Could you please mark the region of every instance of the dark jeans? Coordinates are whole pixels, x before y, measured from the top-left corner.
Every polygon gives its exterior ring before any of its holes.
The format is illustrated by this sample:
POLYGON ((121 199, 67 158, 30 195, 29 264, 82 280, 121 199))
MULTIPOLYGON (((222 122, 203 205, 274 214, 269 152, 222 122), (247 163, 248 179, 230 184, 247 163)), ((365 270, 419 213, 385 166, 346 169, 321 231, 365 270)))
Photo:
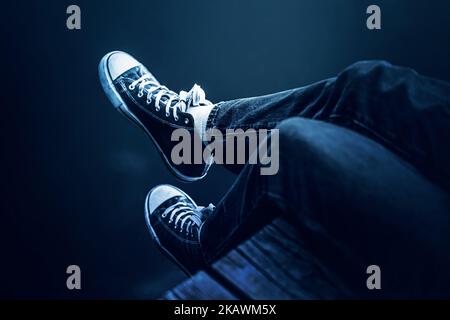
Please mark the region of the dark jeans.
POLYGON ((275 217, 280 215, 296 225, 299 238, 337 287, 352 293, 348 297, 450 297, 450 84, 424 77, 410 69, 393 66, 385 62, 360 62, 349 67, 336 77, 305 87, 261 97, 242 99, 221 103, 212 111, 208 125, 223 131, 228 128, 278 128, 280 133, 280 164, 278 174, 270 176, 260 175, 260 164, 229 167, 240 175, 201 230, 201 241, 207 261, 216 259, 232 246, 275 217), (381 267, 382 290, 369 291, 366 286, 366 268, 373 264, 381 267))

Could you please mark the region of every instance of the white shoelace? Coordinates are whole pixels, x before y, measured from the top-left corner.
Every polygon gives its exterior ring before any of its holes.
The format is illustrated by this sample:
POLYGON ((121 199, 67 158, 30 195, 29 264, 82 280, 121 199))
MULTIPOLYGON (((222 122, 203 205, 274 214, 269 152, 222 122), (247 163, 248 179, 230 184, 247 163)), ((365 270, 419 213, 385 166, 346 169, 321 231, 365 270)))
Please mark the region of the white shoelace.
POLYGON ((177 229, 178 224, 181 220, 181 224, 179 230, 181 232, 183 232, 183 227, 186 226, 186 234, 189 235, 192 231, 193 226, 195 225, 200 228, 202 221, 202 215, 201 210, 203 207, 194 208, 183 202, 179 202, 173 205, 172 205, 165 209, 165 210, 161 216, 164 218, 170 213, 170 215, 168 223, 170 224, 174 221, 174 229, 177 229))
POLYGON ((164 102, 166 118, 170 116, 170 110, 172 107, 172 114, 176 122, 179 119, 177 114, 178 110, 185 112, 189 107, 205 105, 211 105, 212 103, 205 98, 205 93, 201 87, 195 84, 189 92, 182 91, 178 94, 170 90, 165 86, 162 85, 155 81, 150 80, 150 75, 146 74, 141 77, 129 85, 129 88, 132 92, 138 85, 138 97, 143 97, 145 92, 147 93, 146 103, 150 104, 153 98, 155 101, 155 107, 158 112, 161 107, 161 99, 164 95, 169 99, 164 102), (177 102, 172 106, 173 101, 177 102))
POLYGON ((212 213, 215 208, 214 204, 210 204, 206 207, 201 206, 195 207, 192 205, 183 201, 174 204, 165 209, 161 216, 165 219, 170 212, 168 224, 174 223, 174 229, 177 229, 178 223, 181 222, 179 232, 183 232, 183 228, 185 225, 186 235, 192 234, 193 228, 195 225, 199 229, 206 218, 212 213))

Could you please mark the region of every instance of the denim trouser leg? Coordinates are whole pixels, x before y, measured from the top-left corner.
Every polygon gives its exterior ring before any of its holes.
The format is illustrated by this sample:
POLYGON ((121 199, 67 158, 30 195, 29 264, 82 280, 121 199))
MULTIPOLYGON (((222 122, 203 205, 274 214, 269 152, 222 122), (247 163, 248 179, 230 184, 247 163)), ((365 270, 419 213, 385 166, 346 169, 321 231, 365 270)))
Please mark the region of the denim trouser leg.
MULTIPOLYGON (((355 130, 381 143, 414 165, 436 183, 450 192, 450 126, 450 84, 419 75, 411 69, 394 66, 382 61, 355 62, 336 77, 303 87, 260 97, 246 98, 221 103, 213 110, 207 125, 224 131, 229 128, 254 129, 263 128, 270 129, 276 127, 280 122, 293 116, 297 116, 330 122, 355 130)), ((239 173, 243 165, 228 166, 234 172, 239 173)))
POLYGON ((372 264, 380 265, 382 272, 382 290, 377 293, 385 297, 450 297, 450 277, 447 273, 450 266, 450 199, 446 191, 449 166, 444 162, 449 159, 449 85, 423 77, 408 69, 393 67, 385 63, 372 62, 354 64, 336 78, 320 82, 311 86, 262 97, 225 102, 215 109, 210 119, 210 125, 220 129, 233 128, 280 128, 280 171, 274 176, 260 176, 259 165, 246 165, 235 168, 240 173, 235 183, 219 204, 201 230, 201 240, 207 260, 213 260, 232 245, 277 215, 281 215, 295 223, 299 231, 299 237, 334 282, 359 296, 369 294, 366 285, 366 267, 372 264), (324 121, 355 129, 349 130, 324 121))
POLYGON ((235 183, 202 228, 201 240, 207 260, 214 259, 277 215, 283 216, 297 226, 299 238, 308 252, 318 261, 321 268, 335 285, 360 297, 378 294, 383 297, 450 297, 450 253, 448 249, 450 242, 450 199, 448 193, 433 184, 411 165, 381 145, 358 133, 332 124, 296 117, 280 122, 280 166, 278 174, 270 176, 260 175, 259 165, 245 165, 235 183), (375 264, 382 269, 382 290, 378 292, 368 291, 366 285, 366 267, 375 264))

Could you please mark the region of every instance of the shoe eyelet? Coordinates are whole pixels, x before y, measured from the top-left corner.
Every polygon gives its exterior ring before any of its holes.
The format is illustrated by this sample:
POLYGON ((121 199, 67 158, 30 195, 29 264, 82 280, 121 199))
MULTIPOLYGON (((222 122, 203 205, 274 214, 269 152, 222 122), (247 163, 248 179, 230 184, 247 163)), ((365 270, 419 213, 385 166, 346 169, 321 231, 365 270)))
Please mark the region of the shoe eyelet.
POLYGON ((174 117, 174 120, 177 121, 179 120, 179 117, 174 117))
POLYGON ((135 86, 129 85, 128 89, 129 87, 129 90, 133 91, 135 88, 135 86))
POLYGON ((189 119, 187 118, 186 117, 184 123, 187 124, 189 123, 189 119))
POLYGON ((164 218, 168 215, 166 214, 165 214, 160 215, 164 218))
POLYGON ((165 115, 167 117, 171 116, 169 115, 171 114, 166 112, 165 115))
POLYGON ((155 110, 159 112, 160 111, 160 107, 159 106, 155 106, 155 110))
POLYGON ((152 101, 147 99, 146 102, 146 104, 150 104, 151 102, 152 101))
POLYGON ((138 95, 139 98, 143 97, 144 93, 143 92, 139 92, 138 95))

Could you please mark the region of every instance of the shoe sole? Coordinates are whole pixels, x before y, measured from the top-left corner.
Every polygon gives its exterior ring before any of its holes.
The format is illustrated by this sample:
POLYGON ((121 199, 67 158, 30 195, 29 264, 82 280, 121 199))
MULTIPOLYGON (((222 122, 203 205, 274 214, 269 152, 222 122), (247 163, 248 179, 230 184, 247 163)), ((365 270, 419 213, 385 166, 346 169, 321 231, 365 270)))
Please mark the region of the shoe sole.
MULTIPOLYGON (((154 241, 157 245, 160 251, 165 255, 179 267, 184 273, 190 277, 194 275, 173 255, 173 254, 162 245, 157 235, 150 222, 150 215, 149 206, 150 206, 149 202, 150 194, 158 187, 163 185, 158 185, 150 190, 147 195, 145 201, 145 219, 147 226, 154 241)), ((191 197, 181 190, 171 185, 166 185, 179 191, 189 199, 196 207, 197 205, 191 197)))
POLYGON ((193 182, 204 178, 208 172, 211 164, 207 164, 205 172, 201 177, 192 177, 184 175, 175 168, 171 164, 164 153, 161 149, 156 141, 151 134, 138 118, 131 112, 115 88, 108 69, 107 64, 110 56, 120 51, 113 51, 104 56, 101 60, 99 66, 99 77, 103 88, 108 98, 115 108, 122 114, 140 128, 148 135, 155 145, 159 153, 164 160, 164 162, 171 173, 183 182, 193 182))

